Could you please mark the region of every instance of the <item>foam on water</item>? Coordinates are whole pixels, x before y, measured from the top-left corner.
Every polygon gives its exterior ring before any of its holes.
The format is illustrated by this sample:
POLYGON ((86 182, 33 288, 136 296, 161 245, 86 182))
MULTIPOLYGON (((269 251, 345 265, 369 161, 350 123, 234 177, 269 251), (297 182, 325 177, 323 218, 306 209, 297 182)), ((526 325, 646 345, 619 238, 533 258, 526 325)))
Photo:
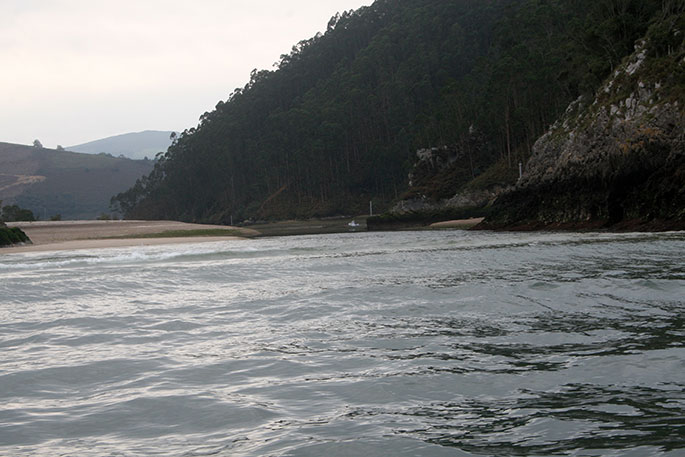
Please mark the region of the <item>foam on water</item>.
POLYGON ((0 455, 331 455, 617 455, 682 455, 685 408, 685 299, 685 234, 500 234, 456 232, 362 233, 65 252, 0 255, 0 455))
POLYGON ((206 256, 219 255, 223 257, 236 256, 249 256, 254 253, 265 252, 251 246, 240 246, 242 242, 230 241, 225 242, 193 243, 177 245, 144 246, 117 248, 84 249, 76 251, 63 251, 11 254, 0 257, 0 271, 4 270, 41 269, 59 268, 77 266, 90 266, 102 264, 128 264, 158 262, 173 260, 183 261, 188 260, 201 259, 206 256))

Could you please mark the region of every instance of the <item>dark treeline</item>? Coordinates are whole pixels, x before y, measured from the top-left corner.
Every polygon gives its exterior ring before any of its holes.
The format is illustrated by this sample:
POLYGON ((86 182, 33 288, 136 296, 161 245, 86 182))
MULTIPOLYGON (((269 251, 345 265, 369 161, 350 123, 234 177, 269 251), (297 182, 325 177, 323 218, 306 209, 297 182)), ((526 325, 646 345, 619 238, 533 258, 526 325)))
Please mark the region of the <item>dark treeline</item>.
POLYGON ((2 200, 0 200, 0 222, 6 222, 29 221, 36 221, 35 217, 32 211, 24 208, 22 208, 17 205, 10 205, 2 206, 2 200))
POLYGON ((533 142, 580 93, 592 93, 627 53, 668 1, 652 0, 377 0, 373 5, 333 16, 325 33, 299 43, 283 56, 274 71, 253 71, 248 85, 235 91, 213 111, 202 115, 198 126, 182 132, 165 154, 160 156, 152 173, 138 181, 134 187, 113 198, 113 204, 128 217, 158 218, 225 223, 250 218, 310 217, 361 212, 371 198, 381 207, 406 191, 408 173, 418 148, 464 143, 474 127, 489 143, 470 164, 469 179, 496 163, 514 168, 528 157, 533 142))

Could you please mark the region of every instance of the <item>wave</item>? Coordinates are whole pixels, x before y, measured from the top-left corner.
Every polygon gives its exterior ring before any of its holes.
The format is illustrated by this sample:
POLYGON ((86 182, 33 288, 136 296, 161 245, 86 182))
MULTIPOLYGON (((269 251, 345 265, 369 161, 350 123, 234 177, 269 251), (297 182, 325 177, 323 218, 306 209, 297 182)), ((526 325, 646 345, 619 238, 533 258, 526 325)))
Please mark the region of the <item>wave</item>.
POLYGON ((342 236, 337 238, 313 235, 290 237, 287 248, 276 239, 248 240, 232 240, 204 243, 191 243, 176 245, 142 246, 119 248, 103 248, 73 251, 59 251, 32 253, 16 253, 0 256, 0 271, 25 270, 36 270, 86 267, 96 265, 114 265, 141 264, 174 261, 183 262, 221 260, 233 258, 248 258, 294 256, 323 257, 360 257, 386 254, 390 252, 407 254, 451 250, 507 249, 522 247, 616 243, 625 243, 685 240, 685 232, 647 233, 567 233, 563 232, 537 233, 503 233, 454 231, 450 232, 415 232, 414 243, 408 244, 405 238, 400 246, 388 241, 387 233, 357 233, 348 235, 364 239, 365 249, 349 249, 349 238, 342 236), (444 240, 440 246, 435 244, 436 236, 444 240))
POLYGON ((148 263, 171 261, 206 260, 208 256, 248 255, 259 251, 249 246, 241 247, 230 241, 176 245, 142 246, 119 248, 104 248, 73 251, 11 254, 0 258, 0 270, 21 270, 50 269, 110 264, 114 265, 148 263))

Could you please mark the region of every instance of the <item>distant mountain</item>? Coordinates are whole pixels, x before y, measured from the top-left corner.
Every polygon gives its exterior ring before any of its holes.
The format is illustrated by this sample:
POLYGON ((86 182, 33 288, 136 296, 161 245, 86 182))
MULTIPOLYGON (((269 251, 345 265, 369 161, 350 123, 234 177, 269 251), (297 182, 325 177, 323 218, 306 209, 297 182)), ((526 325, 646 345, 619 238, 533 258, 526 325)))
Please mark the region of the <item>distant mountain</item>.
POLYGON ((142 132, 128 133, 96 140, 82 144, 68 147, 66 149, 72 151, 90 154, 106 153, 118 157, 122 155, 128 158, 135 159, 143 159, 146 157, 153 160, 158 152, 165 152, 171 143, 170 135, 174 132, 168 131, 159 131, 147 130, 142 132))
POLYGON ((15 204, 33 211, 36 216, 44 220, 59 213, 63 219, 93 219, 104 212, 109 213, 110 197, 134 184, 137 179, 151 171, 155 162, 111 157, 103 154, 97 155, 55 150, 0 142, 0 199, 3 205, 15 204))

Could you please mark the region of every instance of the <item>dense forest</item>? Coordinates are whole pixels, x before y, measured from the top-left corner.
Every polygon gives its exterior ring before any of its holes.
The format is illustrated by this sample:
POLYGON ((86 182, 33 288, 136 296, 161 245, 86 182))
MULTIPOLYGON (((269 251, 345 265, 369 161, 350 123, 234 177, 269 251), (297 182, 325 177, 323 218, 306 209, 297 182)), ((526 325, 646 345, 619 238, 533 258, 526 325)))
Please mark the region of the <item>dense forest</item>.
POLYGON ((380 210, 407 192, 407 176, 419 148, 465 144, 474 130, 487 143, 465 161, 449 187, 454 192, 488 170, 502 170, 499 180, 516 175, 518 161, 526 162, 534 142, 580 94, 591 94, 633 48, 635 41, 644 34, 651 20, 670 7, 671 0, 376 0, 371 6, 334 15, 325 32, 295 45, 290 53, 282 55, 274 70, 253 71, 246 86, 235 90, 211 112, 203 113, 197 126, 181 132, 165 154, 159 156, 153 172, 111 200, 115 208, 131 218, 165 218, 189 221, 224 223, 234 220, 323 216, 361 213, 372 199, 380 210))

